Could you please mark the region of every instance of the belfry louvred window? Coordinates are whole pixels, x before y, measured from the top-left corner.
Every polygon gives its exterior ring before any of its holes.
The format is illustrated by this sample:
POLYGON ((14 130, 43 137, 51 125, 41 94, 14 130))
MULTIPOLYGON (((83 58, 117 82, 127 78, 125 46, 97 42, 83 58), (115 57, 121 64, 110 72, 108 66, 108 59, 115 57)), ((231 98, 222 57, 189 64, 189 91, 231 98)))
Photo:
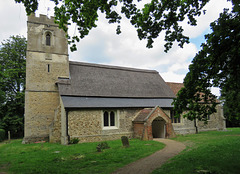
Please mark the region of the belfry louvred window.
POLYGON ((46 34, 46 45, 50 46, 51 44, 51 36, 48 32, 48 34, 46 34))

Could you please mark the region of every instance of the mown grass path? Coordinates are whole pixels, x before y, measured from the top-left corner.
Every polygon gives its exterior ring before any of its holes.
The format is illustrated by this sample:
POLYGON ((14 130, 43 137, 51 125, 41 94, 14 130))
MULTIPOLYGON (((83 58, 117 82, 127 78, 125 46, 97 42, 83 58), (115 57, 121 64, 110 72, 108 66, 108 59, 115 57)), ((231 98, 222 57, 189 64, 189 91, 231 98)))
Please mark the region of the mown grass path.
POLYGON ((149 156, 132 163, 112 173, 115 174, 147 174, 151 173, 154 169, 158 168, 169 159, 173 157, 183 150, 184 150, 186 146, 183 143, 167 139, 154 139, 154 140, 165 144, 166 146, 165 148, 149 156))

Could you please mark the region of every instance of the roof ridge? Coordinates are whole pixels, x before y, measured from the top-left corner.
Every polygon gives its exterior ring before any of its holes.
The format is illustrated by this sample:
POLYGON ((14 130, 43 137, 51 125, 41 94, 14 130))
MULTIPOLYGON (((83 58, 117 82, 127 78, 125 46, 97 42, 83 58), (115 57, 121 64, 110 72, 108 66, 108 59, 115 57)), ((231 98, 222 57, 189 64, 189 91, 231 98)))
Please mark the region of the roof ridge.
POLYGON ((64 94, 59 94, 62 96, 76 97, 80 97, 93 98, 111 98, 126 99, 140 99, 144 100, 151 99, 155 100, 162 99, 173 99, 176 97, 170 97, 166 96, 162 97, 154 97, 150 96, 144 97, 139 96, 141 97, 125 96, 117 96, 119 95, 111 96, 106 96, 98 95, 94 96, 82 95, 74 94, 76 95, 64 94))
POLYGON ((119 70, 132 71, 138 72, 153 73, 157 73, 159 72, 155 70, 141 69, 135 68, 125 67, 117 66, 109 65, 99 64, 91 63, 81 62, 73 61, 69 61, 69 64, 83 66, 95 67, 109 69, 115 69, 119 70))
POLYGON ((167 82, 165 83, 172 84, 185 84, 182 82, 183 83, 180 82, 167 82))

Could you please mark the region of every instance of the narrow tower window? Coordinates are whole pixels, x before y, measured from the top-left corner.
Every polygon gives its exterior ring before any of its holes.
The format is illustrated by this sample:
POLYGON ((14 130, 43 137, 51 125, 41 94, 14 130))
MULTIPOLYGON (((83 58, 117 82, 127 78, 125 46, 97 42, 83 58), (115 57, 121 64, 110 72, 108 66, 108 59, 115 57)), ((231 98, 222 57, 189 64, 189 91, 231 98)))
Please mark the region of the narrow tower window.
POLYGON ((50 72, 50 64, 48 64, 47 67, 48 72, 50 72))
POLYGON ((51 44, 51 37, 49 33, 47 34, 46 35, 46 45, 50 46, 51 44))

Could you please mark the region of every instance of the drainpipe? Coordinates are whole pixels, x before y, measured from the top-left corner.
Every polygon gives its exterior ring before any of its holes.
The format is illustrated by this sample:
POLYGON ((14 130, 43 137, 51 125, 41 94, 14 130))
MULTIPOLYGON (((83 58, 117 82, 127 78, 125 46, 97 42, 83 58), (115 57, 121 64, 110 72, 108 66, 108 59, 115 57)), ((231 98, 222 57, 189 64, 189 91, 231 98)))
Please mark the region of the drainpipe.
POLYGON ((66 134, 68 142, 70 141, 70 139, 68 131, 68 112, 70 111, 66 110, 66 134))

